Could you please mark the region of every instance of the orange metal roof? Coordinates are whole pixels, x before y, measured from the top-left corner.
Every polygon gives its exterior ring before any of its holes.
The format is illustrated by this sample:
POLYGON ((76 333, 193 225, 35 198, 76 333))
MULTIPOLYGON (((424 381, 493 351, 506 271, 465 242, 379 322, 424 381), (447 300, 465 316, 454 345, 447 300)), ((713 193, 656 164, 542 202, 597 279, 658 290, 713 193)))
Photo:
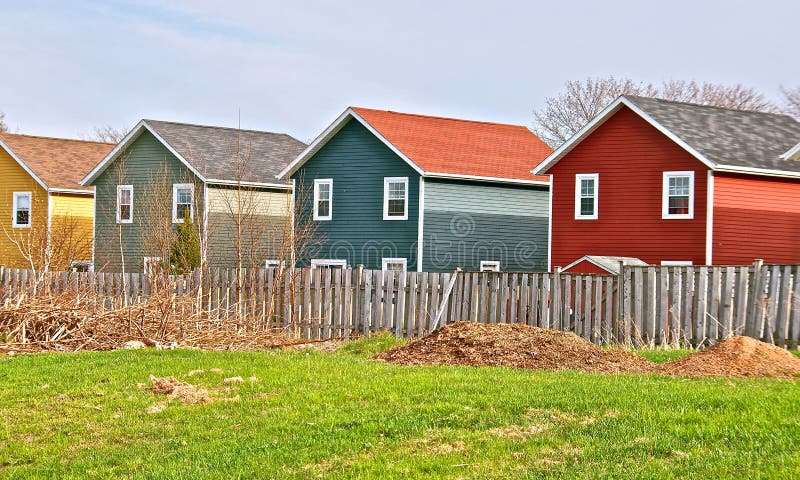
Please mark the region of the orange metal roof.
POLYGON ((437 173, 526 180, 548 181, 550 177, 533 175, 529 172, 551 153, 552 149, 527 128, 523 126, 454 119, 353 107, 351 108, 407 157, 427 173, 437 173))
POLYGON ((87 190, 91 187, 80 186, 80 180, 113 149, 114 144, 90 141, 45 137, 17 134, 1 133, 0 138, 24 164, 50 188, 87 190))

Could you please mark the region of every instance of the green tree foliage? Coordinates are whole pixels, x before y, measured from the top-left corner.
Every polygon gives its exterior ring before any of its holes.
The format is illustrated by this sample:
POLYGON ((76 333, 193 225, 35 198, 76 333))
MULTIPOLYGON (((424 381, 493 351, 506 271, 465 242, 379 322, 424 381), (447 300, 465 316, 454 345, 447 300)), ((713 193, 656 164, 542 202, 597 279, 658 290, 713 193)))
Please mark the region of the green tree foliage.
POLYGON ((200 259, 201 257, 199 233, 187 210, 184 216, 182 223, 178 223, 175 237, 170 249, 170 264, 174 274, 185 274, 200 266, 200 259))

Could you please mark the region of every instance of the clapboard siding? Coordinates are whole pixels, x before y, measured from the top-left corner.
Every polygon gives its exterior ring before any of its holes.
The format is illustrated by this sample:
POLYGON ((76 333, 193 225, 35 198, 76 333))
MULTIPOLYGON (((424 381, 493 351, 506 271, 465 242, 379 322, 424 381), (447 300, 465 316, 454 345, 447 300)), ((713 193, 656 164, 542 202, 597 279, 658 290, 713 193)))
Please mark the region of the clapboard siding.
POLYGON ((547 187, 535 187, 450 181, 426 179, 423 227, 423 271, 451 271, 458 267, 467 270, 478 270, 481 260, 491 260, 500 261, 502 271, 541 271, 547 269, 548 233, 548 205, 549 195, 547 187))
POLYGON ((237 265, 237 204, 241 201, 243 215, 241 217, 242 225, 241 244, 243 264, 248 268, 263 266, 264 260, 281 258, 286 246, 283 241, 287 236, 290 225, 290 214, 291 196, 286 190, 243 190, 239 192, 233 188, 209 186, 207 190, 208 200, 208 222, 209 226, 208 241, 208 262, 211 267, 233 267, 237 265))
POLYGON ((26 268, 30 265, 25 259, 17 246, 12 239, 16 240, 24 244, 28 238, 42 238, 46 237, 48 201, 47 193, 4 149, 0 148, 0 221, 3 227, 0 231, 0 265, 17 268, 26 268), (13 192, 32 192, 32 228, 12 228, 13 210, 13 192))
POLYGON ((770 263, 796 263, 800 261, 800 181, 765 177, 718 174, 714 177, 713 254, 713 264, 747 264, 758 258, 770 263))
POLYGON ((707 168, 682 148, 629 109, 622 108, 567 154, 547 172, 554 177, 553 194, 552 267, 567 265, 585 255, 626 256, 639 258, 650 264, 657 264, 665 260, 681 260, 701 264, 705 263, 707 168), (662 219, 662 183, 664 171, 695 171, 694 219, 662 219), (575 174, 599 173, 598 220, 575 220, 575 174))
POLYGON ((380 269, 382 257, 406 257, 408 270, 416 269, 416 248, 418 221, 419 176, 411 167, 357 121, 351 119, 339 132, 295 173, 292 178, 296 180, 303 218, 311 218, 314 179, 333 178, 333 220, 315 222, 317 243, 305 257, 299 260, 301 265, 308 265, 310 258, 324 258, 345 259, 350 266, 363 265, 369 269, 380 269), (408 221, 383 221, 383 187, 384 177, 400 177, 409 176, 409 192, 408 221))
MULTIPOLYGON (((148 221, 153 211, 153 197, 164 193, 156 194, 157 185, 166 185, 171 207, 172 183, 197 183, 196 177, 161 143, 150 132, 144 132, 128 147, 124 153, 97 178, 93 184, 96 188, 96 235, 94 253, 95 268, 99 270, 119 271, 123 268, 120 253, 120 238, 125 260, 125 271, 142 271, 143 256, 158 255, 154 252, 145 252, 143 239, 149 227, 148 221), (134 187, 133 206, 133 224, 116 224, 116 187, 120 184, 130 184, 134 187)), ((195 187, 196 204, 201 204, 202 188, 195 187)), ((166 215, 172 215, 170 210, 166 215)))

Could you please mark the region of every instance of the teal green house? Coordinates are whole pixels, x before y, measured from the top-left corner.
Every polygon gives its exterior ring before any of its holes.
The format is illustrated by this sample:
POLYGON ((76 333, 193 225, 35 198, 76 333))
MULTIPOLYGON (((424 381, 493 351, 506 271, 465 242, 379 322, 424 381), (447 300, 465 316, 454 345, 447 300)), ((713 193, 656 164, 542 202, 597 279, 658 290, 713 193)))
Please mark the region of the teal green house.
POLYGON ((298 262, 301 266, 351 268, 361 265, 368 269, 444 272, 459 268, 469 271, 548 271, 550 194, 548 177, 536 177, 529 172, 553 151, 526 127, 350 107, 341 115, 278 176, 293 182, 297 216, 294 221, 315 237, 298 262))
POLYGON ((285 134, 142 119, 125 137, 82 181, 82 185, 95 187, 93 265, 99 271, 143 273, 155 264, 163 265, 170 254, 170 247, 177 225, 189 217, 196 227, 203 261, 209 267, 257 267, 285 262, 290 255, 286 232, 291 230, 291 186, 290 182, 275 180, 277 176, 307 145, 285 134))

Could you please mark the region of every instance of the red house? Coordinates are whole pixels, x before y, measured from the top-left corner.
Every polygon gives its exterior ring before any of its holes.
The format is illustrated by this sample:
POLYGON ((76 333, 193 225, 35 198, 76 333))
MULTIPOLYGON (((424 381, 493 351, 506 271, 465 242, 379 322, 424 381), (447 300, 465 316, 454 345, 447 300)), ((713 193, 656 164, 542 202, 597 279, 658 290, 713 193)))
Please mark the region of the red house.
POLYGON ((748 264, 758 257, 769 263, 800 263, 800 123, 784 115, 735 110, 633 96, 621 96, 531 172, 537 175, 551 175, 550 268, 567 266, 584 256, 634 257, 650 264, 748 264))

